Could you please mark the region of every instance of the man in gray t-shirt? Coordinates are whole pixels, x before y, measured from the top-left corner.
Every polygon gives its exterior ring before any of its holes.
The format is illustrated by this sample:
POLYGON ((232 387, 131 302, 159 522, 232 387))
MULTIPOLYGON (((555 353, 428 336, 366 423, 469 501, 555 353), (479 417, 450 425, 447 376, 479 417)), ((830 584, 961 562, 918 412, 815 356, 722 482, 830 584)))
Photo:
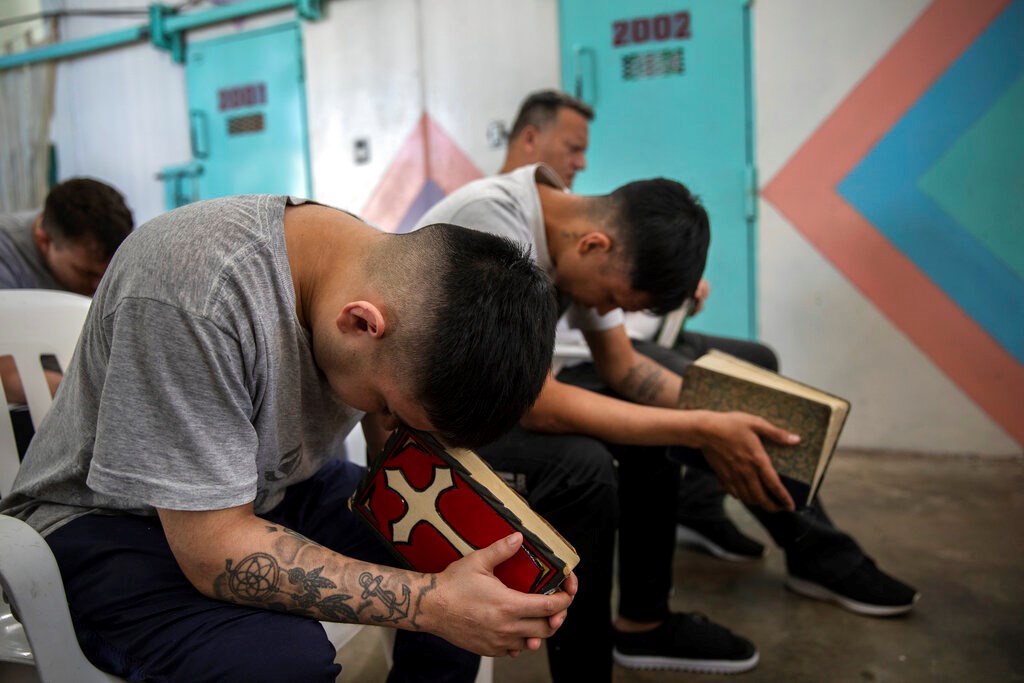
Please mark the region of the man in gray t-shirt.
POLYGON ((48 194, 42 210, 0 215, 0 289, 24 288, 57 289, 92 296, 113 254, 133 228, 133 217, 121 194, 108 184, 89 178, 72 178, 57 185, 48 194))
POLYGON ((119 249, 95 297, 74 359, 1 511, 27 520, 47 538, 61 567, 77 632, 88 657, 117 676, 182 680, 334 680, 339 670, 317 619, 389 625, 400 629, 394 679, 445 672, 471 680, 478 654, 499 655, 536 647, 559 626, 576 587, 572 577, 564 594, 541 596, 513 592, 494 578, 492 569, 518 549, 518 535, 472 554, 435 576, 388 568, 392 557, 344 505, 363 470, 352 464, 329 460, 332 446, 362 418, 372 448, 400 421, 437 434, 453 445, 476 446, 491 440, 515 423, 537 395, 550 361, 556 309, 547 277, 511 242, 453 226, 435 226, 412 235, 383 234, 343 211, 277 196, 249 196, 199 202, 164 215, 139 228, 119 249), (500 313, 481 304, 496 298, 508 304, 500 313), (498 343, 512 353, 494 358, 498 343))
MULTIPOLYGON (((0 215, 0 289, 47 289, 62 290, 92 296, 114 252, 133 228, 133 217, 121 194, 108 184, 89 178, 73 178, 57 185, 48 194, 42 210, 0 215)), ((24 392, 12 359, 4 355, 0 360, 0 375, 18 444, 19 454, 23 454, 34 431, 24 400, 24 392)), ((53 392, 61 379, 60 368, 47 357, 43 365, 53 392)))

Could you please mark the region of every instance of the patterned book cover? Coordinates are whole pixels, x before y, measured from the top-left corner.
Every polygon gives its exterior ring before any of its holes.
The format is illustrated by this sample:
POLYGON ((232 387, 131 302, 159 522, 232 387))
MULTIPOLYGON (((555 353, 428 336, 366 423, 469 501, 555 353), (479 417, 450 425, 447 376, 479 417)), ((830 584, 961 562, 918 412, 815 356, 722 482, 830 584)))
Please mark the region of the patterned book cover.
POLYGON ((765 449, 798 506, 809 505, 820 486, 850 406, 845 400, 715 351, 719 361, 715 369, 703 366, 700 359, 686 369, 679 401, 679 408, 724 411, 741 411, 761 416, 776 425, 801 436, 801 442, 795 446, 787 446, 764 440, 765 449), (768 386, 743 377, 727 374, 730 363, 767 378, 768 386))
POLYGON ((508 586, 522 592, 545 593, 555 590, 580 560, 574 549, 476 454, 466 449, 447 448, 430 435, 402 426, 390 437, 381 454, 370 463, 367 473, 350 500, 350 507, 373 527, 407 566, 420 572, 439 572, 461 557, 518 531, 523 533, 524 543, 514 556, 495 568, 495 575, 508 586))

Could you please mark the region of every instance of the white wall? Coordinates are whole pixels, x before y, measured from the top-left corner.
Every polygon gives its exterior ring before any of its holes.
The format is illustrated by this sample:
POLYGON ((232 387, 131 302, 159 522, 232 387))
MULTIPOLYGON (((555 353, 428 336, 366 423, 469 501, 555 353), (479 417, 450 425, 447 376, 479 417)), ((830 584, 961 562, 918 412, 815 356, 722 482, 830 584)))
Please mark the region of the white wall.
POLYGON ((427 84, 427 109, 485 175, 496 172, 504 160, 505 147, 494 148, 487 144, 486 130, 489 123, 500 120, 508 129, 525 94, 536 89, 560 86, 560 60, 558 48, 557 3, 552 0, 518 0, 512 4, 504 0, 424 0, 425 67, 427 84))
POLYGON ((489 146, 486 137, 487 124, 498 120, 509 126, 523 94, 537 88, 558 86, 557 9, 553 0, 521 0, 513 4, 502 0, 350 0, 325 3, 325 21, 305 25, 304 35, 306 55, 310 135, 315 197, 322 201, 360 211, 421 117, 426 111, 484 174, 498 170, 505 150, 489 146), (356 164, 352 148, 357 138, 369 140, 371 157, 368 163, 356 164))
POLYGON ((347 0, 324 3, 325 17, 321 22, 304 24, 304 37, 313 193, 318 200, 356 212, 360 211, 422 114, 423 94, 418 2, 410 0, 347 0), (354 156, 354 143, 359 138, 366 138, 371 146, 368 163, 358 165, 354 156))
MULTIPOLYGON (((188 162, 190 158, 183 71, 180 65, 174 64, 168 52, 155 50, 147 41, 138 44, 63 61, 59 64, 52 135, 57 147, 59 179, 82 175, 92 176, 111 184, 124 194, 137 222, 141 223, 164 211, 163 183, 155 177, 164 166, 188 162)), ((122 18, 68 17, 62 23, 62 39, 66 41, 147 23, 146 16, 122 18)), ((140 4, 131 0, 104 0, 102 5, 94 0, 66 0, 65 8, 127 7, 138 8, 140 4)))

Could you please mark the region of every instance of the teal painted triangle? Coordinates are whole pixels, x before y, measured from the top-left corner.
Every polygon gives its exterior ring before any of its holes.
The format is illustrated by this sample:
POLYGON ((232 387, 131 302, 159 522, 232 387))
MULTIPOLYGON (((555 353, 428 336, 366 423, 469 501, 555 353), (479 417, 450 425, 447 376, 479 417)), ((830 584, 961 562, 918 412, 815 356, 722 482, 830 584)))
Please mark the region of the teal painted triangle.
POLYGON ((1014 82, 983 116, 956 141, 918 181, 919 188, 1020 277, 1024 278, 1024 155, 1024 136, 1019 132, 1024 118, 1024 75, 1014 82))

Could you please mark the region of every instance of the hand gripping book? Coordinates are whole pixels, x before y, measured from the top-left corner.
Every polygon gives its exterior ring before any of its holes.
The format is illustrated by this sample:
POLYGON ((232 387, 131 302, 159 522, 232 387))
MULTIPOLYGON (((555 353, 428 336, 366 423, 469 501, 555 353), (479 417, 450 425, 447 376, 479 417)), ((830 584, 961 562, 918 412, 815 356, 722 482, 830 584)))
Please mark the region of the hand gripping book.
POLYGON ((719 411, 740 411, 760 416, 777 426, 799 435, 802 441, 794 446, 787 446, 764 439, 764 446, 782 480, 798 507, 804 507, 812 502, 822 482, 850 408, 848 401, 716 350, 712 350, 689 366, 684 373, 678 407, 685 409, 705 409, 719 411))
POLYGON ((438 572, 465 555, 518 531, 524 535, 524 543, 514 556, 496 567, 495 574, 506 585, 521 592, 546 593, 556 590, 580 560, 573 547, 539 515, 481 459, 470 450, 446 447, 433 437, 403 425, 392 434, 381 453, 369 463, 367 472, 349 501, 350 508, 375 529, 405 565, 417 571, 429 573, 438 572))

